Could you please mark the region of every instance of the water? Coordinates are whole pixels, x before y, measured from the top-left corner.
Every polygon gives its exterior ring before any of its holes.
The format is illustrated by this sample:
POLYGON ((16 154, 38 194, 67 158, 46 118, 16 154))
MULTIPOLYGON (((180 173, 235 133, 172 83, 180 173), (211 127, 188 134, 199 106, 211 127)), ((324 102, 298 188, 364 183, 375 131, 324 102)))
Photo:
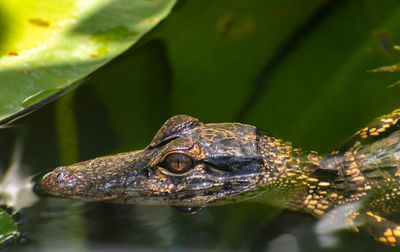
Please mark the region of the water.
MULTIPOLYGON (((170 18, 144 39, 143 43, 116 60, 75 91, 57 101, 52 103, 0 130, 0 168, 3 175, 10 162, 16 139, 22 139, 21 172, 27 176, 44 174, 56 167, 104 155, 144 148, 148 144, 164 121, 173 115, 184 113, 194 116, 205 122, 236 121, 239 117, 243 123, 249 123, 308 150, 329 152, 372 119, 399 107, 400 88, 385 88, 399 78, 395 75, 366 73, 369 69, 398 62, 398 55, 387 49, 392 40, 385 40, 385 50, 381 50, 377 28, 385 29, 384 36, 395 37, 385 19, 392 14, 396 2, 388 1, 377 7, 378 3, 353 1, 325 7, 331 12, 323 12, 314 19, 305 9, 302 17, 286 11, 293 10, 297 13, 304 3, 295 1, 283 7, 286 19, 271 2, 259 1, 253 5, 238 1, 194 1, 181 2, 170 18), (299 23, 305 23, 310 20, 310 27, 290 36, 299 23), (355 25, 350 36, 340 23, 355 25), (369 16, 367 10, 381 9, 378 14, 369 16), (222 32, 220 24, 223 20, 225 25, 222 32), (253 29, 247 29, 250 19, 253 29), (341 38, 334 44, 331 38, 341 38), (185 27, 178 26, 185 19, 185 27)), ((318 220, 309 215, 274 209, 259 203, 244 203, 229 206, 206 208, 193 215, 184 214, 166 206, 136 206, 100 203, 89 203, 40 196, 35 205, 21 210, 18 222, 25 241, 7 246, 7 251, 210 251, 395 251, 376 242, 363 230, 359 233, 342 230, 335 235, 336 248, 322 247, 321 238, 313 230, 318 220)))

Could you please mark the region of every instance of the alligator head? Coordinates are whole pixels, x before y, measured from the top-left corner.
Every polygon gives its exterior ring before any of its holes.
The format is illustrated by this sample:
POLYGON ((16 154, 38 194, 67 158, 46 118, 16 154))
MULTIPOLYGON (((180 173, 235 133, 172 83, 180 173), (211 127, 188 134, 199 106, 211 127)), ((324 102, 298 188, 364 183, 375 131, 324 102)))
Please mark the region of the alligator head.
POLYGON ((54 196, 94 201, 112 201, 133 204, 139 204, 168 205, 191 211, 202 207, 210 203, 221 204, 235 200, 235 196, 252 189, 257 183, 265 172, 263 161, 259 152, 259 139, 260 135, 255 127, 238 123, 223 123, 205 124, 192 117, 185 115, 179 115, 171 118, 165 122, 148 147, 142 150, 93 159, 68 166, 59 167, 44 176, 41 182, 41 187, 46 191, 54 196))

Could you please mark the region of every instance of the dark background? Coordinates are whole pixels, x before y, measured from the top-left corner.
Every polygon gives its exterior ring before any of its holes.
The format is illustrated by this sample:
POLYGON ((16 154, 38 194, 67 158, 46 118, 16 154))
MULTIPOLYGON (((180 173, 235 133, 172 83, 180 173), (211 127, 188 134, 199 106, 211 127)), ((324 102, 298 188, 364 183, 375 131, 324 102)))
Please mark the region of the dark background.
MULTIPOLYGON (((273 1, 251 0, 247 1, 227 0, 181 0, 165 20, 131 49, 100 70, 74 91, 22 119, 13 123, 13 127, 0 130, 0 167, 7 167, 15 140, 20 135, 24 141, 24 172, 32 175, 51 170, 57 166, 76 162, 104 155, 145 148, 164 121, 174 114, 190 114, 205 122, 237 121, 253 125, 304 149, 327 153, 343 144, 346 139, 371 120, 400 107, 400 86, 386 87, 400 79, 399 73, 372 73, 367 70, 400 62, 400 51, 393 50, 393 45, 399 44, 400 6, 399 1, 347 1, 297 0, 273 1)), ((183 214, 167 207, 135 206, 90 203, 42 197, 33 207, 21 211, 19 223, 27 242, 8 247, 8 251, 70 251, 127 251, 133 249, 141 250, 198 251, 206 250, 225 251, 235 250, 274 251, 395 251, 377 243, 363 231, 356 233, 344 230, 338 233, 339 242, 336 248, 322 248, 312 229, 317 220, 305 214, 277 210, 258 203, 246 203, 221 207, 206 208, 193 215, 183 214)))

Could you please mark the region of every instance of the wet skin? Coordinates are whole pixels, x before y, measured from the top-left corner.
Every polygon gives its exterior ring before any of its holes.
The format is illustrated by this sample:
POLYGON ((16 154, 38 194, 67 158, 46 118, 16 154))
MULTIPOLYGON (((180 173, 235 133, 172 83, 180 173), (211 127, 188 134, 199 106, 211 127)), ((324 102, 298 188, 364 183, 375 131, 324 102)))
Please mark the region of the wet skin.
POLYGON ((305 153, 288 143, 260 133, 254 126, 237 123, 215 123, 205 124, 190 116, 181 115, 170 118, 162 127, 148 146, 142 150, 93 159, 68 166, 59 167, 44 176, 41 182, 41 187, 50 194, 59 197, 93 201, 105 201, 137 204, 170 205, 189 212, 193 212, 208 205, 219 205, 243 201, 259 201, 271 205, 310 213, 318 217, 330 217, 332 222, 342 221, 357 231, 358 223, 365 223, 371 234, 378 240, 392 246, 400 245, 400 226, 380 216, 400 210, 400 110, 396 110, 390 114, 376 119, 370 126, 359 131, 349 142, 346 150, 333 152, 328 155, 319 155, 315 152, 305 153))

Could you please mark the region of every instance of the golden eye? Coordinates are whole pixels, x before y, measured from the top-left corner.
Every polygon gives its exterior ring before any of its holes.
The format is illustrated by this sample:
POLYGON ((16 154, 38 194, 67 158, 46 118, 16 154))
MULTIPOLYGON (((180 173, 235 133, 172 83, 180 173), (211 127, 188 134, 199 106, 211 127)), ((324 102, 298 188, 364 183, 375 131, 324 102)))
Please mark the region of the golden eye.
POLYGON ((169 155, 165 158, 164 163, 165 168, 174 173, 181 174, 186 172, 190 169, 191 169, 193 165, 193 161, 192 158, 184 154, 176 153, 174 153, 169 155))

